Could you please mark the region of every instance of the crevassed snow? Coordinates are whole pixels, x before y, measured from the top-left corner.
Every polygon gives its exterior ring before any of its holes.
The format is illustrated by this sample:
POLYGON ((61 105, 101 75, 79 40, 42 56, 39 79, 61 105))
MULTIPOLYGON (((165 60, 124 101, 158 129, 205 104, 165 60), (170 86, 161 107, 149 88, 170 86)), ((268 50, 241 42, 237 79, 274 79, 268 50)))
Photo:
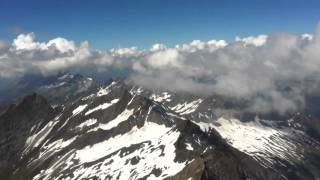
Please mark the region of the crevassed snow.
POLYGON ((281 158, 288 159, 289 156, 294 156, 295 158, 299 158, 295 152, 296 146, 292 143, 286 139, 291 136, 288 132, 284 131, 274 128, 265 126, 258 121, 245 122, 235 119, 231 119, 219 118, 217 122, 221 125, 219 126, 215 126, 215 128, 221 135, 224 138, 234 147, 246 153, 255 157, 260 156, 265 157, 268 161, 272 163, 271 156, 275 155, 281 158))
POLYGON ((73 116, 78 114, 84 110, 88 105, 86 104, 84 105, 80 105, 72 111, 73 115, 73 116))
POLYGON ((88 110, 85 114, 86 115, 92 114, 91 113, 99 110, 103 110, 106 109, 119 101, 119 99, 115 99, 113 100, 109 103, 105 103, 98 106, 92 109, 88 110))
POLYGON ((150 100, 151 99, 157 102, 162 102, 164 101, 169 102, 172 100, 170 99, 171 95, 167 92, 163 92, 163 93, 159 95, 153 94, 150 96, 150 100))
POLYGON ((91 131, 95 131, 99 129, 99 128, 105 130, 109 130, 115 127, 120 123, 127 120, 133 113, 134 111, 134 109, 129 109, 131 110, 126 109, 114 119, 109 122, 104 124, 102 123, 99 124, 99 126, 89 131, 89 132, 91 131))
POLYGON ((90 126, 96 123, 97 123, 97 119, 89 119, 85 121, 77 126, 76 127, 81 129, 86 126, 90 126))
POLYGON ((182 104, 177 104, 176 106, 172 107, 170 107, 170 109, 182 115, 187 114, 189 114, 195 111, 202 102, 203 100, 201 99, 199 99, 188 103, 186 102, 182 104))

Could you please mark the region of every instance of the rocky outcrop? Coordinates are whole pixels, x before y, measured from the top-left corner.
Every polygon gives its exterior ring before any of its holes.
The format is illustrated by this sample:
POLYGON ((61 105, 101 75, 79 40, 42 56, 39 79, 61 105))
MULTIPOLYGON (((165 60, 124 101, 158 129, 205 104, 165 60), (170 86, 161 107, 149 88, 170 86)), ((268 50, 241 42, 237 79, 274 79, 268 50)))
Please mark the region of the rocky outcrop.
POLYGON ((43 97, 37 94, 31 94, 33 95, 27 96, 20 101, 8 107, 4 113, 0 117, 0 178, 8 179, 19 166, 19 162, 23 153, 27 139, 36 129, 40 129, 44 127, 48 122, 54 116, 55 112, 48 103, 43 97))

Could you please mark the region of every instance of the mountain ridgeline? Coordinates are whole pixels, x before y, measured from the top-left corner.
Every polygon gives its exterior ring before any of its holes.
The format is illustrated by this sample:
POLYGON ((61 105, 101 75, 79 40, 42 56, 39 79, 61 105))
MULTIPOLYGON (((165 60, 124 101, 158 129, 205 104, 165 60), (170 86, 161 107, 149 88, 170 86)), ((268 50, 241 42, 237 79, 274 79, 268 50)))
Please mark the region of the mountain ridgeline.
POLYGON ((320 145, 318 137, 318 128, 312 125, 314 119, 302 114, 297 114, 283 121, 261 119, 257 118, 253 120, 239 119, 221 114, 221 109, 235 109, 241 104, 231 103, 217 96, 203 97, 188 94, 163 91, 154 91, 131 85, 126 84, 122 81, 114 81, 100 86, 91 79, 69 74, 61 76, 49 84, 37 86, 36 93, 21 98, 11 105, 0 108, 0 176, 3 179, 21 180, 36 179, 168 179, 181 180, 190 179, 194 180, 207 179, 258 179, 315 179, 320 178, 320 145))

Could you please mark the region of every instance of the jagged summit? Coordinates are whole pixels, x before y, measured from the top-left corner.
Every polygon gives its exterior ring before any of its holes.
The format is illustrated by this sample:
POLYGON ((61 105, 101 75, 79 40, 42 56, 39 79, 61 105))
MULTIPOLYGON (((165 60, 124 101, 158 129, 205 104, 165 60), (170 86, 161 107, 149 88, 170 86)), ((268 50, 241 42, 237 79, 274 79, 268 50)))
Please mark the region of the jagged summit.
MULTIPOLYGON (((65 105, 63 110, 53 117, 43 119, 31 127, 26 140, 19 143, 21 148, 16 159, 11 163, 16 165, 5 171, 9 172, 2 177, 17 179, 60 179, 67 178, 76 179, 89 178, 112 179, 117 178, 122 179, 155 178, 160 179, 167 178, 176 179, 180 177, 179 172, 184 172, 185 176, 194 177, 194 169, 189 169, 192 164, 202 162, 202 169, 198 170, 203 178, 218 177, 223 177, 222 171, 234 173, 238 177, 245 177, 255 179, 267 179, 282 178, 274 172, 260 165, 248 155, 242 153, 228 145, 214 129, 204 131, 196 124, 189 120, 182 118, 162 105, 142 96, 130 93, 124 84, 116 81, 107 86, 101 87, 83 97, 65 105), (221 161, 226 161, 231 158, 234 165, 226 168, 221 164, 212 163, 210 159, 218 154, 221 161), (257 169, 250 169, 251 165, 257 169)), ((34 100, 34 106, 41 96, 34 94, 27 97, 25 101, 34 100)))
POLYGON ((43 97, 35 93, 34 94, 27 96, 15 104, 13 104, 4 112, 0 116, 0 140, 0 154, 1 158, 0 167, 0 176, 3 178, 8 179, 12 174, 15 169, 19 167, 19 163, 21 159, 21 155, 25 149, 25 143, 27 142, 27 138, 29 137, 36 131, 43 128, 48 122, 52 118, 53 118, 56 112, 48 103, 43 97))
POLYGON ((11 157, 4 160, 2 166, 2 177, 14 179, 157 179, 265 179, 311 179, 317 176, 317 166, 309 159, 304 159, 307 156, 317 157, 319 146, 318 142, 304 133, 286 128, 280 129, 267 122, 258 121, 248 122, 222 117, 209 119, 214 116, 204 107, 215 108, 209 105, 209 100, 194 96, 181 98, 168 92, 164 92, 159 95, 152 93, 147 95, 142 88, 136 88, 126 84, 121 79, 85 91, 59 105, 54 110, 41 95, 33 94, 24 98, 17 106, 25 108, 13 108, 0 116, 0 123, 6 123, 1 135, 2 143, 0 147, 3 157, 11 157), (308 151, 312 145, 314 152, 308 151), (4 147, 12 147, 7 152, 4 147), (206 118, 201 122, 201 116, 206 118), (297 170, 300 166, 306 168, 297 170))
POLYGON ((47 100, 44 97, 37 93, 34 93, 25 97, 19 102, 18 102, 16 106, 22 106, 26 104, 27 105, 31 105, 31 103, 34 104, 48 104, 47 100))

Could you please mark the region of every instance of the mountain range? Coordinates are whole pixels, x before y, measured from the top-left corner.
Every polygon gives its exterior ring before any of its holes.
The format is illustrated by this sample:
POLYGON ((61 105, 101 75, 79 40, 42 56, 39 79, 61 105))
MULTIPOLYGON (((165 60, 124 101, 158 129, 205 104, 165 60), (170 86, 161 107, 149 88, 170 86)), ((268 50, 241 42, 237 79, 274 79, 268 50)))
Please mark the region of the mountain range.
POLYGON ((320 179, 320 123, 315 109, 316 103, 309 109, 304 111, 281 115, 275 114, 256 114, 243 112, 248 102, 244 100, 237 100, 215 94, 208 96, 195 95, 185 92, 173 92, 165 90, 153 90, 139 86, 127 80, 109 80, 104 83, 98 83, 94 79, 71 73, 61 73, 56 76, 44 77, 28 76, 9 87, 12 91, 6 90, 0 93, 1 98, 0 115, 0 178, 6 179, 146 179, 248 179, 320 179))

